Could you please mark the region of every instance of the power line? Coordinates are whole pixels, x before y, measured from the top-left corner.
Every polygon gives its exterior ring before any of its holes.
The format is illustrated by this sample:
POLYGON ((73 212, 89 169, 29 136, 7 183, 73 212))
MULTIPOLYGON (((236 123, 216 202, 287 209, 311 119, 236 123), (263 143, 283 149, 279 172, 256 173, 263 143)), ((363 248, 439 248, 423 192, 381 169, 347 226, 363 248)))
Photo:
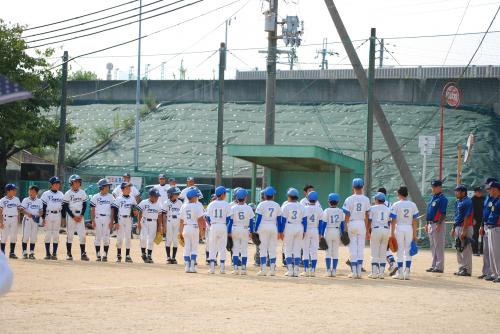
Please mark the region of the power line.
MULTIPOLYGON (((112 30, 126 26, 132 24, 145 21, 146 20, 167 14, 190 6, 202 2, 206 0, 198 0, 193 2, 161 13, 145 18, 127 23, 113 27, 94 32, 78 36, 60 40, 54 42, 50 42, 29 47, 26 49, 30 49, 44 46, 53 44, 57 44, 62 42, 69 41, 98 34, 104 32, 112 30)), ((177 0, 177 1, 166 6, 163 7, 166 7, 186 0, 177 0)), ((51 39, 56 37, 52 37, 40 39, 38 41, 42 40, 51 39)), ((60 36, 71 34, 72 33, 61 34, 60 36)), ((90 28, 88 29, 80 30, 85 31, 95 28, 90 28)), ((27 43, 31 43, 35 41, 31 41, 27 43)), ((104 24, 100 26, 107 25, 108 24, 104 24)), ((122 20, 117 20, 120 21, 122 20)))
MULTIPOLYGON (((140 7, 137 7, 130 9, 120 12, 99 18, 84 22, 75 24, 73 25, 60 28, 43 32, 38 33, 29 35, 22 37, 27 38, 42 35, 67 29, 77 27, 84 25, 102 20, 120 15, 129 12, 140 9, 140 7)), ((154 4, 165 1, 166 0, 158 0, 144 5, 143 4, 142 8, 147 7, 154 4)), ((126 17, 128 18, 123 18, 123 20, 130 18, 131 17, 126 17)), ((110 22, 106 24, 109 24, 114 22, 110 22)), ((75 33, 80 31, 76 31, 72 33, 75 33)), ((94 27, 92 28, 87 28, 90 29, 96 28, 94 27)), ((159 9, 163 7, 161 7, 156 8, 159 9)), ((138 16, 139 14, 135 15, 133 16, 138 16)), ((53 37, 57 37, 59 36, 55 36, 53 37)))
POLYGON ((489 33, 499 33, 500 31, 500 30, 494 30, 496 31, 476 32, 459 33, 445 34, 425 35, 407 36, 403 36, 383 37, 383 38, 387 40, 390 39, 409 39, 428 38, 432 38, 449 37, 460 36, 475 35, 489 33))
POLYGON ((137 2, 139 0, 134 0, 122 4, 111 7, 106 8, 98 11, 93 12, 78 16, 63 20, 42 25, 29 28, 26 28, 25 31, 36 29, 53 25, 66 22, 73 20, 79 19, 85 17, 103 12, 123 6, 130 4, 134 2, 137 2))

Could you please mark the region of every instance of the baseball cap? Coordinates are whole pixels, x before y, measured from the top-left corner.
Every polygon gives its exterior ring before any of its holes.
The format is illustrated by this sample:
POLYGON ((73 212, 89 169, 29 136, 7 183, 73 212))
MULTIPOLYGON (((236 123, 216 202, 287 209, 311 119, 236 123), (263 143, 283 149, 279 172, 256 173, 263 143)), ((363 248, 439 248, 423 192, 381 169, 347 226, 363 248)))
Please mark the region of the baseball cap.
POLYGON ((242 188, 240 188, 235 192, 235 196, 238 200, 242 200, 246 198, 248 194, 247 190, 242 188))
POLYGON ((476 192, 483 190, 482 189, 482 187, 480 186, 476 186, 476 188, 475 186, 473 190, 476 192))
POLYGON ((132 185, 132 183, 128 182, 122 182, 120 186, 121 189, 123 189, 127 187, 131 187, 132 185))
POLYGON ((149 196, 153 196, 158 197, 160 196, 160 194, 158 190, 154 188, 152 188, 149 192, 149 196))
POLYGON ((198 191, 197 190, 197 189, 192 188, 190 189, 189 190, 186 195, 187 198, 190 199, 194 197, 198 197, 199 195, 198 191))
POLYGON ((467 187, 465 185, 461 184, 459 185, 457 185, 454 190, 457 191, 463 192, 467 192, 467 187))
POLYGON ((377 192, 374 197, 377 201, 385 202, 386 198, 385 194, 381 192, 377 192))
POLYGON ((9 183, 10 184, 6 184, 5 187, 5 191, 9 191, 12 190, 17 189, 17 186, 15 184, 9 183))
POLYGON ((276 192, 274 188, 271 186, 269 186, 264 189, 264 195, 267 196, 274 196, 276 192))
POLYGON ((309 191, 307 198, 308 196, 308 200, 317 201, 318 199, 318 193, 315 191, 311 191, 310 193, 309 191))
POLYGON ((47 181, 51 184, 60 183, 61 183, 60 179, 58 178, 60 177, 54 176, 52 177, 47 181))
POLYGON ((352 187, 355 188, 362 188, 364 185, 364 183, 363 179, 359 178, 354 178, 356 179, 353 179, 352 183, 352 187))
POLYGON ((169 177, 168 182, 176 182, 176 179, 174 178, 170 178, 169 177))
POLYGON ((130 173, 125 173, 124 172, 123 177, 129 177, 130 179, 131 175, 130 173))
POLYGON ((165 174, 159 174, 158 178, 166 179, 166 178, 165 174))
POLYGON ((338 203, 340 199, 338 194, 336 193, 330 193, 328 196, 328 201, 331 202, 336 202, 338 203))
POLYGON ((500 182, 496 181, 492 181, 494 182, 491 182, 489 186, 491 187, 489 188, 495 188, 500 190, 500 182))
POLYGON ((298 195, 298 190, 294 188, 289 188, 287 192, 287 196, 298 198, 299 194, 298 195))
POLYGON ((187 177, 187 181, 194 181, 194 177, 187 177))
POLYGON ((490 177, 491 178, 487 178, 485 182, 486 186, 485 187, 486 190, 489 190, 491 186, 492 181, 493 182, 497 182, 498 181, 494 178, 490 177))
POLYGON ((215 194, 217 197, 221 196, 226 193, 226 188, 222 186, 218 186, 215 190, 215 194))
POLYGON ((442 181, 438 179, 434 180, 431 181, 431 186, 433 187, 437 187, 442 186, 442 181))

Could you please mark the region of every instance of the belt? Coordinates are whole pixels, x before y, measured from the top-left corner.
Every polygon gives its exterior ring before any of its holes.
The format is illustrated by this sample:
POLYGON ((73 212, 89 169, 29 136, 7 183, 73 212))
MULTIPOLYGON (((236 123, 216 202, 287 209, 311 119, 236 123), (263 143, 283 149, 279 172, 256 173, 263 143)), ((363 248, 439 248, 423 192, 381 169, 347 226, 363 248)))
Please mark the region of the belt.
POLYGON ((145 220, 150 222, 156 220, 156 219, 145 218, 145 220))
POLYGON ((125 218, 129 218, 132 216, 127 215, 123 215, 120 217, 125 218))
POLYGON ((333 226, 327 226, 327 228, 332 228, 339 229, 339 227, 333 226))
MULTIPOLYGON (((377 229, 381 227, 380 226, 377 226, 373 227, 373 229, 377 229)), ((384 226, 381 228, 388 229, 388 227, 384 226)))
POLYGON ((499 227, 499 225, 484 225, 486 226, 490 229, 493 229, 499 227))
POLYGON ((190 224, 186 224, 186 226, 190 226, 194 228, 198 228, 199 226, 198 225, 190 224))
POLYGON ((4 218, 13 218, 17 216, 15 216, 4 216, 4 218))
POLYGON ((105 217, 110 215, 104 214, 98 214, 102 217, 105 217))
POLYGON ((176 219, 177 219, 177 215, 173 215, 169 218, 176 219))
POLYGON ((49 211, 49 213, 54 214, 58 214, 61 212, 59 211, 49 211))
POLYGON ((74 213, 79 214, 82 212, 80 211, 74 211, 73 213, 76 214, 74 213))
POLYGON ((224 225, 222 224, 226 225, 226 223, 220 222, 213 222, 209 225, 224 225))

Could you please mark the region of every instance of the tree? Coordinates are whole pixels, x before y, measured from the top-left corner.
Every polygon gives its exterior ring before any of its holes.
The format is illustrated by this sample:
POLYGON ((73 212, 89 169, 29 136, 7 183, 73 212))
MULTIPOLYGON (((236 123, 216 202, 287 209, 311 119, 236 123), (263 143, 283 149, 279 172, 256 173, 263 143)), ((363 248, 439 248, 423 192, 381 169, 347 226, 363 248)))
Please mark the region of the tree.
POLYGON ((95 72, 89 71, 79 70, 74 72, 68 76, 68 80, 76 81, 77 80, 88 80, 86 81, 98 80, 97 74, 95 72))
MULTIPOLYGON (((60 71, 53 73, 47 58, 53 56, 55 50, 49 49, 42 51, 36 50, 34 56, 30 56, 26 51, 27 45, 21 36, 24 28, 16 24, 9 26, 0 19, 0 73, 19 84, 33 94, 32 99, 0 105, 0 190, 2 194, 6 181, 6 174, 7 160, 17 152, 30 149, 50 147, 56 148, 59 140, 58 134, 59 126, 58 120, 50 117, 49 112, 52 107, 59 105, 61 84, 60 71)), ((66 141, 70 143, 74 140, 76 129, 68 123, 66 141)))

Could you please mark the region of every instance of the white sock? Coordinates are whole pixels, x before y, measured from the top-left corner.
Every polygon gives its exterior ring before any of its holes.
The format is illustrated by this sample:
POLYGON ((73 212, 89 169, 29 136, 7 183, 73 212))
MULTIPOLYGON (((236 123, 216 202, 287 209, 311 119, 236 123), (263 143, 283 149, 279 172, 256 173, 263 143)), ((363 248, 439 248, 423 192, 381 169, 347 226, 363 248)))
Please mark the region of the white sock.
POLYGON ((361 264, 357 264, 357 274, 359 277, 362 273, 362 266, 361 264))
POLYGON ((220 263, 220 270, 222 273, 225 269, 225 264, 224 263, 220 263))
POLYGON ((213 271, 215 270, 215 261, 212 261, 211 259, 210 264, 210 270, 213 271))
POLYGON ((270 269, 273 273, 275 270, 276 264, 272 263, 270 265, 270 269))
POLYGON ((293 272, 293 269, 292 264, 288 264, 287 267, 289 272, 293 272))

